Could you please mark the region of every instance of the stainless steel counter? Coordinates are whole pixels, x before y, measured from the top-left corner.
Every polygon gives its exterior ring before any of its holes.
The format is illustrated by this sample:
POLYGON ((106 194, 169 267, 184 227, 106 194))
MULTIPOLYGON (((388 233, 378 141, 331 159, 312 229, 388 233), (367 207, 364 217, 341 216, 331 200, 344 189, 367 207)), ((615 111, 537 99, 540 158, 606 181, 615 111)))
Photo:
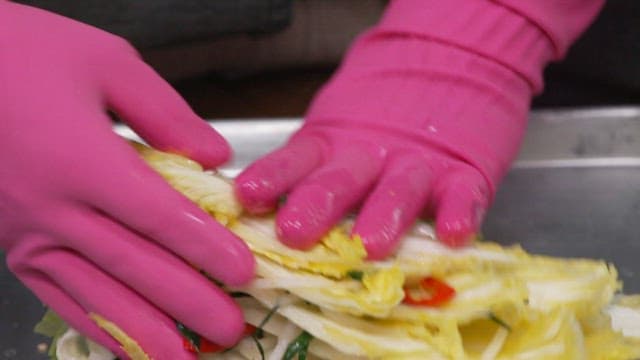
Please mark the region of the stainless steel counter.
MULTIPOLYGON (((486 238, 505 244, 520 242, 528 251, 571 257, 593 257, 606 259, 616 265, 624 282, 626 292, 640 292, 640 230, 634 227, 640 223, 640 108, 615 108, 536 112, 532 115, 527 136, 518 160, 502 184, 495 202, 488 215, 483 230, 486 238)), ((44 359, 36 350, 36 345, 44 340, 32 333, 32 328, 43 312, 42 306, 7 270, 0 257, 0 359, 44 359)), ((228 174, 233 175, 257 157, 282 143, 300 124, 297 119, 254 119, 250 120, 212 122, 214 126, 229 140, 236 153, 234 161, 223 169, 228 174)), ((127 128, 118 127, 117 131, 122 135, 135 137, 127 128)))

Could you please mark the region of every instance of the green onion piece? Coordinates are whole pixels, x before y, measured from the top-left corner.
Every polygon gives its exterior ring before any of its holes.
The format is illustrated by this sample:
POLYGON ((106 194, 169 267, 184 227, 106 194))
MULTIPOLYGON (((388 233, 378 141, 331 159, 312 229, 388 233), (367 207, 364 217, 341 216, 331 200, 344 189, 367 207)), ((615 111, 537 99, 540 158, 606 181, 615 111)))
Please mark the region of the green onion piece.
POLYGON ((279 307, 280 306, 276 304, 273 308, 271 308, 269 312, 261 322, 256 329, 254 333, 254 336, 258 339, 264 338, 264 334, 263 327, 277 311, 279 307))
POLYGON ((183 336, 190 342, 194 349, 198 352, 200 351, 200 347, 201 339, 199 334, 198 334, 181 323, 177 322, 176 324, 178 329, 182 335, 183 336))
POLYGON ((256 345, 261 356, 261 360, 265 360, 265 355, 263 347, 260 341, 264 336, 264 332, 263 327, 277 311, 280 306, 276 304, 273 308, 271 308, 269 312, 265 317, 260 323, 254 332, 251 336, 256 345))
POLYGON ((496 316, 493 312, 489 312, 489 314, 488 316, 490 320, 496 323, 500 326, 504 328, 510 332, 512 330, 510 326, 503 320, 496 316))
POLYGON ((306 360, 306 357, 310 341, 314 338, 310 333, 304 331, 293 340, 288 346, 284 355, 283 354, 282 360, 293 360, 296 355, 298 360, 306 360))
POLYGON ((261 357, 261 360, 265 360, 265 355, 263 347, 259 339, 254 333, 251 337, 254 341, 257 347, 261 357))
POLYGON ((278 198, 278 204, 279 206, 283 206, 285 205, 287 200, 287 196, 285 195, 283 195, 278 198))
POLYGON ((234 298, 238 298, 249 297, 251 296, 247 293, 239 291, 234 291, 236 292, 230 292, 229 295, 234 298))
POLYGON ((349 270, 346 275, 353 279, 358 281, 362 281, 364 274, 364 272, 359 270, 349 270))

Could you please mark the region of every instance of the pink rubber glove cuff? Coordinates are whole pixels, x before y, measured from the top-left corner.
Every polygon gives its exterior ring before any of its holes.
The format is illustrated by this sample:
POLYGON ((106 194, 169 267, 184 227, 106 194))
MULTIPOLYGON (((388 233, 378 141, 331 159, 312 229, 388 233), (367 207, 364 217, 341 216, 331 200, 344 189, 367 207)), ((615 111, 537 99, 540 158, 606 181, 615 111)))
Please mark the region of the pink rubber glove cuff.
POLYGON ((376 29, 357 41, 336 77, 315 99, 306 117, 306 124, 375 128, 388 133, 393 132, 404 139, 433 148, 474 165, 485 177, 492 193, 513 160, 526 126, 526 117, 532 92, 527 82, 505 67, 481 56, 431 40, 404 37, 376 29))
POLYGON ((394 33, 429 39, 454 46, 487 58, 508 68, 517 73, 529 82, 535 93, 539 93, 543 86, 542 71, 549 61, 562 59, 568 48, 594 18, 604 4, 604 0, 576 0, 554 1, 523 0, 392 0, 378 27, 388 33, 394 33))

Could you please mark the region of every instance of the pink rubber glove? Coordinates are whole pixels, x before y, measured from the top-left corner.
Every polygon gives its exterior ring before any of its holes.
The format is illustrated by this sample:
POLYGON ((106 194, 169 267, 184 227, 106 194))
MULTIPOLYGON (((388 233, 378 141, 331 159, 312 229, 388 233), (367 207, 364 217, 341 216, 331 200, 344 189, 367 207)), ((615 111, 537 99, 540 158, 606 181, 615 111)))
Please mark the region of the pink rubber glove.
POLYGON ((86 25, 30 7, 0 1, 0 186, 0 247, 6 250, 8 266, 23 283, 74 327, 124 358, 125 354, 114 340, 91 321, 87 313, 96 313, 114 322, 134 339, 155 359, 195 359, 194 355, 184 350, 174 319, 221 345, 233 345, 244 328, 243 315, 232 299, 189 264, 202 269, 221 282, 232 285, 247 283, 254 274, 254 260, 246 245, 169 186, 144 163, 127 143, 113 133, 107 109, 113 110, 153 146, 186 154, 211 168, 229 158, 230 150, 225 141, 190 110, 178 94, 151 69, 124 40, 86 25))
MULTIPOLYGON (((452 246, 462 246, 477 232, 498 185, 516 155, 525 130, 530 98, 542 88, 541 70, 548 61, 560 57, 568 45, 598 10, 602 2, 578 0, 538 6, 539 0, 514 1, 523 11, 516 11, 496 1, 464 0, 397 0, 392 2, 378 25, 355 42, 339 70, 314 100, 303 127, 281 148, 252 164, 237 180, 237 193, 245 206, 256 213, 273 210, 281 196, 288 193, 287 201, 277 214, 277 226, 282 242, 293 247, 306 249, 348 212, 362 204, 352 232, 361 236, 370 258, 381 259, 393 251, 401 235, 423 214, 436 219, 436 230, 441 240, 452 246), (560 12, 572 19, 564 26, 556 26, 553 39, 527 15, 545 17, 545 12, 560 12)), ((563 15, 554 13, 550 20, 564 21, 563 15)))

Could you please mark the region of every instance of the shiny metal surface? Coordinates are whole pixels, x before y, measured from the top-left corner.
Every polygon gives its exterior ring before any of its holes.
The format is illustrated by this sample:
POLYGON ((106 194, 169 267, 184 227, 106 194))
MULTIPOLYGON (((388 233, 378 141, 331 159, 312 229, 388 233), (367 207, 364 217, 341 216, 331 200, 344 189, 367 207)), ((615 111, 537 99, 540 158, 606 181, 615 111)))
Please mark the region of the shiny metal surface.
MULTIPOLYGON (((532 114, 527 135, 518 160, 504 181, 482 229, 486 238, 506 244, 519 242, 529 251, 564 256, 602 258, 616 265, 624 282, 626 292, 640 292, 640 230, 635 227, 640 221, 640 108, 628 108, 542 111, 532 114)), ((44 340, 30 331, 43 312, 41 304, 12 277, 2 262, 0 269, 0 359, 44 359, 36 350, 36 345, 44 340)), ((229 140, 235 152, 235 159, 222 170, 232 176, 257 157, 280 145, 301 123, 296 119, 247 119, 241 120, 212 122, 214 126, 229 140)), ((135 139, 134 134, 127 128, 117 127, 116 132, 135 139)))

